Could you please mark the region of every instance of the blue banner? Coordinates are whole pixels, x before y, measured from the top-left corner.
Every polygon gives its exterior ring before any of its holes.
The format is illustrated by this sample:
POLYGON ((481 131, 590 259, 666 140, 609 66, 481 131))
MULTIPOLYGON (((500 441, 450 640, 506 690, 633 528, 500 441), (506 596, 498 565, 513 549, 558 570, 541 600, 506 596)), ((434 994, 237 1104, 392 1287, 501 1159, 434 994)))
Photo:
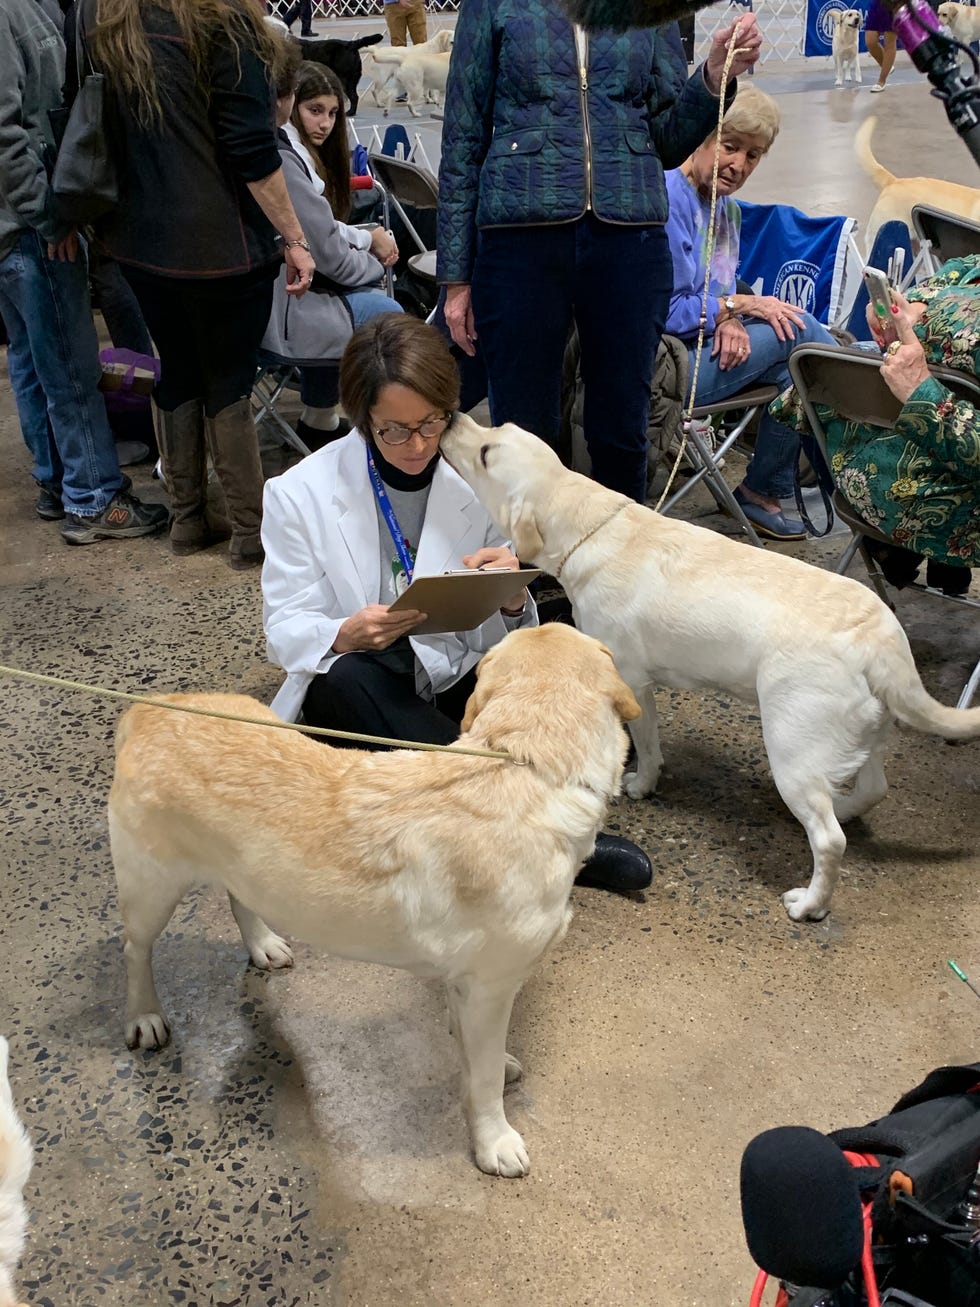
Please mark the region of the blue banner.
MULTIPOLYGON (((857 3, 849 4, 844 0, 807 0, 806 11, 804 55, 809 56, 831 55, 833 30, 830 21, 830 13, 835 9, 843 11, 849 8, 857 8, 866 16, 868 3, 857 3)), ((866 49, 862 23, 862 29, 859 35, 859 51, 863 53, 866 49)))
POLYGON ((753 293, 775 296, 808 312, 825 324, 834 322, 840 311, 849 237, 857 225, 854 219, 846 217, 811 217, 790 206, 756 204, 739 201, 741 212, 739 279, 749 284, 753 293))

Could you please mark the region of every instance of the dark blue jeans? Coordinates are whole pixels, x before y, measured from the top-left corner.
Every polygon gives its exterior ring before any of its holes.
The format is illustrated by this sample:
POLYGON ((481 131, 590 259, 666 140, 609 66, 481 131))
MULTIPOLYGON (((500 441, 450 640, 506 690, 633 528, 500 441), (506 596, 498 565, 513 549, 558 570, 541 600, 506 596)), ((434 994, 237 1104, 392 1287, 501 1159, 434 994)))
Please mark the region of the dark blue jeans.
POLYGON ((482 230, 472 281, 472 300, 478 340, 488 373, 492 422, 513 422, 556 446, 560 429, 562 364, 569 328, 574 320, 579 332, 584 393, 584 431, 595 481, 643 502, 646 496, 647 440, 651 379, 673 285, 672 262, 663 226, 623 226, 601 222, 590 214, 570 224, 482 230))

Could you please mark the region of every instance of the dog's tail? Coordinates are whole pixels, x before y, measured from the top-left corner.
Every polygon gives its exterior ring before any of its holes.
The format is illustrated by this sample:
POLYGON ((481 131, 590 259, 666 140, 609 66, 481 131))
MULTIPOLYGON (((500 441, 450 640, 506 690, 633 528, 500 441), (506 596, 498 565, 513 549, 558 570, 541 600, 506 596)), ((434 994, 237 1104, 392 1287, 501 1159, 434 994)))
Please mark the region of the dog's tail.
POLYGON ((387 47, 384 49, 371 51, 371 55, 376 62, 383 63, 401 63, 405 58, 409 50, 405 47, 387 47))
POLYGON ((893 642, 890 654, 875 660, 865 673, 872 690, 898 720, 922 732, 938 735, 948 740, 964 740, 980 737, 980 707, 961 709, 945 706, 931 696, 923 685, 907 643, 903 640, 901 645, 893 642))
POLYGON ((371 45, 377 44, 383 40, 383 34, 372 34, 352 41, 353 47, 359 50, 371 45))
POLYGON ((870 143, 877 121, 876 117, 872 115, 862 123, 854 139, 855 152, 864 169, 880 191, 895 180, 895 175, 890 172, 877 161, 872 152, 870 143))
POLYGON ((29 1138, 15 1111, 7 1073, 8 1046, 6 1040, 0 1037, 0 1254, 4 1258, 0 1263, 0 1299, 5 1291, 11 1295, 10 1279, 20 1257, 27 1225, 26 1213, 21 1197, 31 1170, 33 1153, 29 1138))

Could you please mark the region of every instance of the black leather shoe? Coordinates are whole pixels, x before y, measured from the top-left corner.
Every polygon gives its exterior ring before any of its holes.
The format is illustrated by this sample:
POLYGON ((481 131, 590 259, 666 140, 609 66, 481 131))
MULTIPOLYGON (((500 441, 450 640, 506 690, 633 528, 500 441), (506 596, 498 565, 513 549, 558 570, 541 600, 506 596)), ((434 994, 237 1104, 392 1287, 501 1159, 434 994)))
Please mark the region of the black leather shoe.
POLYGON ((648 857, 637 845, 626 839, 604 833, 598 833, 594 853, 584 864, 574 883, 579 885, 621 892, 639 891, 646 888, 652 883, 652 865, 648 857))
POLYGON ((927 562, 926 583, 929 587, 941 590, 945 595, 955 597, 964 595, 969 591, 972 580, 972 570, 969 566, 952 565, 930 558, 927 562))

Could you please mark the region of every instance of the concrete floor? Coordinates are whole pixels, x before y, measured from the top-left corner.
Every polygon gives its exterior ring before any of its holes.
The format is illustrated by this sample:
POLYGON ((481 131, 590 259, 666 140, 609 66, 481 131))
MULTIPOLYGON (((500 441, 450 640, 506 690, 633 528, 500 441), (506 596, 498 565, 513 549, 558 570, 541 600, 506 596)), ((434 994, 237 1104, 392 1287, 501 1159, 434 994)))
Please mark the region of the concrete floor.
MULTIPOLYGON (((104 819, 115 705, 0 678, 3 732, 0 966, 0 1030, 11 1039, 11 1078, 37 1153, 27 1195, 33 1217, 22 1280, 28 1300, 43 1307, 161 1307, 165 1304, 354 1307, 470 1307, 519 1301, 541 1307, 720 1307, 746 1303, 754 1272, 742 1239, 738 1203, 739 1156, 752 1135, 775 1124, 854 1125, 877 1116, 935 1065, 977 1058, 978 1000, 946 968, 949 956, 980 980, 977 751, 902 732, 890 753, 891 794, 852 837, 832 916, 818 926, 789 923, 778 896, 807 874, 806 840, 773 791, 754 708, 717 696, 661 695, 666 775, 654 801, 618 801, 608 824, 643 843, 656 863, 653 890, 633 900, 577 889, 571 931, 517 1000, 510 1042, 527 1075, 508 1095, 510 1117, 527 1138, 534 1169, 524 1182, 488 1179, 471 1166, 457 1092, 457 1062, 436 988, 406 975, 317 956, 299 944, 295 971, 270 977, 251 969, 224 901, 202 892, 184 902, 157 950, 158 985, 175 1024, 173 1045, 161 1054, 127 1053, 122 1040, 122 948, 104 819)), ((32 513, 33 489, 5 375, 0 378, 0 661, 132 690, 236 689, 268 701, 280 678, 264 661, 258 575, 231 573, 219 551, 175 560, 162 539, 70 549, 32 513)), ((922 81, 901 79, 882 97, 824 87, 780 95, 786 127, 746 195, 865 217, 874 193, 851 159, 854 124, 873 108, 881 115, 877 151, 896 171, 970 180, 973 168, 922 81)), ((980 651, 976 617, 914 595, 896 599, 927 686, 951 703, 980 651)), ((832 562, 841 539, 802 550, 818 566, 832 562)), ((162 499, 160 485, 136 468, 137 492, 162 499)))

